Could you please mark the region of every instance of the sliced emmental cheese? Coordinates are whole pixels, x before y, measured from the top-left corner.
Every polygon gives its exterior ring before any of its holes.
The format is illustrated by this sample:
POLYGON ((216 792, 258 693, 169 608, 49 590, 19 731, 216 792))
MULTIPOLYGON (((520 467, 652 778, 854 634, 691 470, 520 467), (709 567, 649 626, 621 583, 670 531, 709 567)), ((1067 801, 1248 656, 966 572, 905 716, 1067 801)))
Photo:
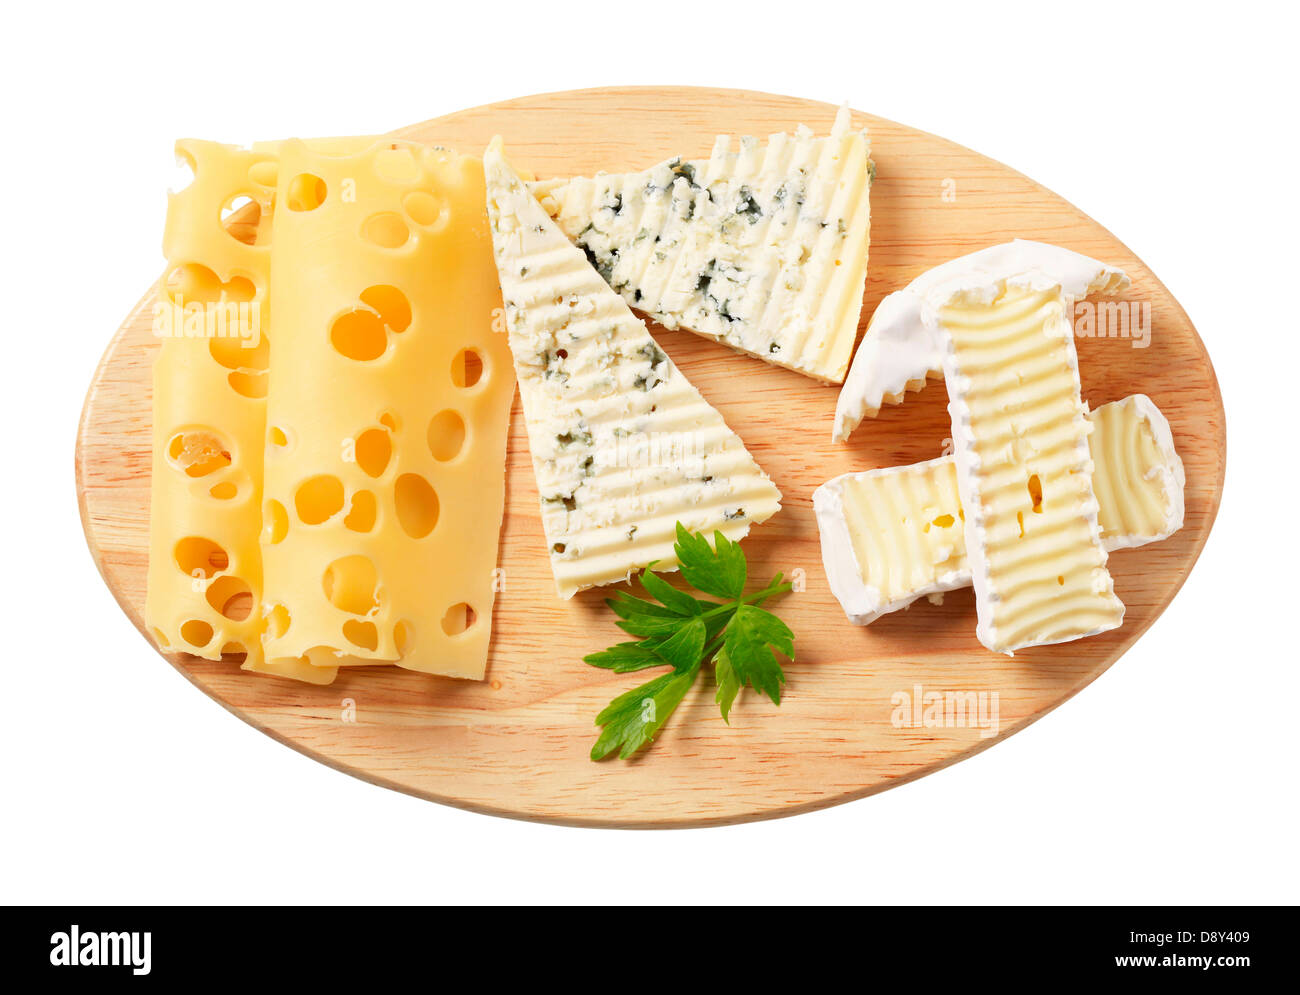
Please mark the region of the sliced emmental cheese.
POLYGON ((1125 608, 1115 594, 1100 531, 1088 439, 1092 427, 1082 400, 1072 324, 1065 311, 1068 298, 1058 285, 1040 286, 1043 275, 1012 274, 954 288, 936 317, 946 339, 943 370, 948 391, 956 473, 964 520, 965 543, 976 597, 978 639, 990 650, 1009 653, 1023 647, 1074 640, 1120 626, 1125 608))
POLYGON ((668 328, 684 328, 766 361, 830 383, 842 383, 856 337, 865 285, 870 229, 869 193, 874 171, 866 130, 853 129, 847 107, 838 113, 829 136, 817 137, 802 125, 793 136, 777 133, 763 145, 753 138, 718 137, 709 160, 672 159, 644 171, 539 183, 532 187, 567 236, 584 249, 602 276, 633 306, 668 328))
POLYGON ((541 502, 542 521, 558 592, 565 599, 583 588, 618 582, 655 560, 665 569, 674 565, 675 522, 710 535, 716 530, 736 541, 779 509, 780 494, 741 442, 653 340, 645 326, 552 221, 507 162, 497 138, 484 154, 489 212, 507 323, 541 502))
POLYGON ((504 450, 514 383, 506 337, 492 330, 493 313, 501 307, 486 217, 482 166, 478 159, 407 143, 373 143, 363 151, 331 150, 334 155, 292 140, 281 145, 278 207, 273 232, 272 292, 276 323, 267 416, 263 549, 265 572, 266 658, 309 668, 384 662, 424 672, 478 680, 484 677, 497 575, 496 557, 504 500, 504 450))
POLYGON ((832 435, 835 441, 845 441, 865 416, 874 417, 884 404, 901 404, 907 392, 920 390, 928 380, 942 379, 943 334, 934 320, 926 320, 928 298, 946 286, 975 283, 1006 273, 1043 274, 1042 281, 1059 283, 1064 294, 1072 298, 1117 293, 1130 286, 1128 277, 1119 269, 1059 246, 1019 239, 959 257, 923 273, 903 289, 885 297, 874 312, 839 396, 832 435))
MULTIPOLYGON (((963 517, 954 458, 947 456, 917 464, 841 475, 820 486, 813 495, 825 569, 832 592, 853 624, 866 625, 921 598, 971 585, 971 573, 965 547, 963 517)), ((1089 437, 1103 546, 1109 551, 1164 540, 1182 527, 1184 512, 1184 472, 1165 417, 1145 395, 1136 395, 1101 406, 1089 415, 1094 429, 1089 437)))
POLYGON ((167 267, 159 286, 153 331, 162 340, 153 371, 153 441, 149 562, 145 614, 148 629, 161 648, 219 660, 223 654, 246 654, 246 666, 260 666, 262 566, 259 544, 269 327, 270 227, 276 173, 274 156, 216 143, 187 140, 177 143, 177 156, 194 174, 190 184, 169 196, 164 245, 167 267))

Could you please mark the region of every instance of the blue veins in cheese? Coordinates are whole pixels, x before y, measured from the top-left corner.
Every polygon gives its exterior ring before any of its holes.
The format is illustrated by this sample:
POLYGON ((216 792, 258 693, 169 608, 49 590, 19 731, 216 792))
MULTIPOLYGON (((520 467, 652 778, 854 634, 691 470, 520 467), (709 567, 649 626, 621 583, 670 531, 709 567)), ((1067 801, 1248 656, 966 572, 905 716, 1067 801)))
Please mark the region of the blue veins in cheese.
POLYGON ((847 107, 839 111, 829 136, 815 137, 807 127, 767 139, 718 137, 709 159, 689 161, 677 157, 640 172, 538 182, 531 188, 565 234, 583 250, 604 279, 633 306, 669 329, 680 327, 724 343, 742 352, 829 383, 842 383, 856 337, 865 285, 870 231, 869 193, 874 171, 866 130, 853 128, 847 107))
POLYGON ((489 216, 509 338, 521 394, 550 560, 559 594, 566 598, 585 588, 622 581, 652 561, 672 568, 676 522, 710 535, 716 529, 735 541, 780 509, 780 493, 733 432, 663 352, 625 301, 597 272, 582 249, 573 245, 506 161, 500 139, 495 139, 484 154, 489 216))

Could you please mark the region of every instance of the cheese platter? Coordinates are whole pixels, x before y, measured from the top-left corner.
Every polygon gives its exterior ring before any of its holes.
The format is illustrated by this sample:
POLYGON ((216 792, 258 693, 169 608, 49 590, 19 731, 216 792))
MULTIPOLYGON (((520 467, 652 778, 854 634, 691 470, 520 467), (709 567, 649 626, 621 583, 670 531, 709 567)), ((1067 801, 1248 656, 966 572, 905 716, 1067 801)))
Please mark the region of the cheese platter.
MULTIPOLYGON (((505 479, 468 471, 486 489, 458 494, 451 478, 437 478, 442 503, 432 516, 493 541, 492 500, 503 509, 498 545, 460 560, 404 558, 403 571, 387 583, 394 600, 433 590, 473 556, 493 559, 468 601, 480 608, 429 606, 456 648, 456 665, 424 672, 402 666, 335 666, 314 656, 316 637, 285 650, 300 679, 249 673, 233 646, 209 629, 190 643, 233 652, 210 660, 176 648, 145 616, 151 561, 151 488, 167 443, 156 445, 157 290, 150 288, 113 337, 88 392, 76 448, 77 486, 89 546, 107 585, 142 634, 184 677, 252 726, 329 766, 396 790, 481 812, 578 826, 685 827, 785 816, 847 801, 923 776, 990 746, 1053 710, 1110 667, 1147 630, 1178 591, 1208 537, 1221 497, 1225 452, 1224 410, 1209 355, 1184 311, 1153 273, 1108 230, 1016 171, 945 140, 858 111, 773 94, 687 87, 607 88, 532 96, 478 107, 394 131, 385 140, 485 157, 491 233, 476 232, 486 276, 457 271, 487 312, 499 285, 505 297, 492 332, 475 343, 489 370, 505 374, 513 352, 522 395, 488 375, 484 419, 495 410, 505 479), (779 146, 795 162, 804 148, 812 159, 831 155, 795 128, 819 135, 866 132, 872 161, 865 285, 845 279, 836 299, 862 297, 860 319, 847 330, 852 343, 885 299, 940 264, 1018 239, 1069 250, 1123 272, 1125 279, 1084 285, 1065 302, 1078 383, 1072 425, 1125 414, 1153 431, 1134 480, 1168 481, 1177 463, 1179 519, 1152 523, 1138 540, 1107 520, 1117 501, 1104 450, 1060 476, 1096 482, 1093 518, 1071 514, 1079 547, 1101 558, 1109 620, 1088 630, 1018 642, 1013 656, 982 645, 974 624, 990 585, 931 582, 850 623, 813 496, 827 483, 847 475, 924 463, 966 451, 958 444, 941 371, 924 369, 890 402, 841 431, 836 384, 845 378, 834 342, 820 353, 744 343, 717 288, 745 283, 735 259, 691 272, 690 286, 711 303, 699 336, 686 308, 660 303, 644 331, 636 308, 650 277, 623 280, 615 251, 639 226, 583 242, 584 223, 566 225, 566 202, 556 182, 570 177, 636 176, 583 194, 617 219, 641 190, 684 195, 696 228, 719 196, 707 179, 709 163, 741 161, 758 145, 718 145, 719 137, 794 133, 779 146), (780 573, 789 589, 765 604, 793 633, 775 706, 750 689, 732 701, 725 722, 708 679, 685 689, 670 720, 654 726, 628 759, 591 759, 601 709, 641 682, 583 660, 624 639, 605 603, 630 567, 672 556, 672 520, 638 560, 580 564, 577 552, 590 533, 570 529, 584 499, 556 489, 584 456, 582 426, 560 425, 544 460, 536 437, 546 405, 579 380, 562 341, 541 359, 536 389, 520 354, 529 309, 521 303, 551 262, 588 289, 593 313, 622 328, 614 336, 648 364, 628 373, 650 399, 681 377, 702 425, 717 425, 691 506, 709 508, 709 460, 724 450, 735 458, 717 477, 749 482, 718 497, 719 526, 742 546, 752 586, 780 573), (552 242, 541 239, 547 212, 560 222, 552 242), (654 182, 654 164, 667 164, 668 184, 654 182)), ((325 191, 347 190, 350 149, 284 146, 278 161, 316 164, 290 177, 264 178, 277 189, 276 239, 267 245, 244 205, 251 261, 217 275, 228 286, 255 267, 257 250, 287 251, 282 235, 309 251, 325 191)), ((412 340, 403 329, 413 320, 387 297, 363 294, 334 344, 372 364, 367 335, 385 327, 388 343, 412 340)), ((321 406, 370 403, 368 431, 398 438, 421 390, 361 385, 321 406)), ((266 556, 267 582, 292 575, 316 556, 338 567, 324 594, 337 605, 351 547, 299 548, 299 520, 266 556)), ((367 231, 392 251, 438 229, 446 210, 408 194, 367 231)), ((357 658, 383 665, 403 651, 403 634, 424 638, 425 619, 374 628, 372 611, 357 610, 350 638, 357 658)), ((408 540, 436 530, 413 473, 397 478, 397 513, 408 540)), ((759 181, 726 194, 742 234, 789 196, 785 182, 765 201, 759 181)), ((306 282, 323 269, 275 270, 269 283, 276 300, 298 300, 305 315, 324 291, 306 282)), ((200 562, 193 594, 222 610, 247 594, 200 562)), ((343 431, 302 420, 280 448, 304 452, 317 434, 324 447, 343 431)), ((434 474, 446 436, 441 402, 410 416, 428 426, 434 474)), ((170 458, 230 463, 232 446, 210 449, 186 437, 170 458)), ((866 219, 848 208, 819 226, 847 244, 866 219)), ((430 353, 429 367, 449 365, 458 388, 467 376, 462 354, 430 353)), ((298 333, 290 320, 272 316, 267 334, 277 349, 298 333)), ((328 481, 294 510, 306 524, 317 505, 331 505, 328 481)), ((269 410, 304 404, 276 387, 273 352, 269 410)), ((308 616, 297 610, 276 637, 291 643, 308 616)), ((239 622, 275 629, 273 610, 245 615, 239 622)), ((365 471, 370 449, 359 434, 349 455, 365 471)), ((961 508, 930 517, 960 531, 961 508)), ((253 377, 243 356, 220 376, 253 377)), ((267 494, 284 469, 266 457, 267 494)), ((275 532, 276 515, 263 511, 255 530, 275 532)), ((235 500, 261 480, 229 481, 235 500)), ((184 272, 184 289, 202 287, 201 273, 184 272)), ((686 523, 713 538, 713 519, 686 523)), ((305 342, 325 314, 303 320, 305 342)), ((408 291, 416 321, 429 308, 408 291)), ((462 169, 462 160, 439 158, 437 169, 462 169)), ((474 445, 492 444, 471 420, 474 445)))

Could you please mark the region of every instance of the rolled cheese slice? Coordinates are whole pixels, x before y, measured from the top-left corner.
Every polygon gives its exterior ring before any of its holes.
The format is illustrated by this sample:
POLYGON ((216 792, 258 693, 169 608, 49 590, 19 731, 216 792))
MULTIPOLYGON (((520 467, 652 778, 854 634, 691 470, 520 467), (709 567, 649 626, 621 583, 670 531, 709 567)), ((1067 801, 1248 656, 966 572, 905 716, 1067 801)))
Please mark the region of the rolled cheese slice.
POLYGON ((878 304, 838 397, 832 436, 835 441, 845 441, 865 416, 874 417, 885 404, 901 404, 907 392, 920 390, 928 380, 941 380, 944 339, 934 317, 935 299, 941 300, 953 287, 983 283, 1001 274, 1016 273, 1037 286, 1059 285, 1068 298, 1117 293, 1129 285, 1128 277, 1119 269, 1059 246, 1019 239, 961 256, 919 275, 906 288, 888 295, 878 304))

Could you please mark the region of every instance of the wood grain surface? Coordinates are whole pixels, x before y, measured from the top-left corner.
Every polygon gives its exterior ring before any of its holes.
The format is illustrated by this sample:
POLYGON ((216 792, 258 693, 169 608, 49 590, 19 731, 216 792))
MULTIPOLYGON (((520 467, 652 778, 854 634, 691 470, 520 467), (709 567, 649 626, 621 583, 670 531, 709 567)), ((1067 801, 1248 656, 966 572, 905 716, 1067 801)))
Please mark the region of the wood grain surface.
MULTIPOLYGON (((687 697, 655 744, 635 762, 589 762, 596 712, 645 675, 615 675, 583 665, 581 657, 622 638, 596 590, 562 603, 553 593, 521 411, 516 400, 508 451, 508 495, 500 558, 506 581, 496 607, 487 681, 457 682, 384 667, 343 671, 333 686, 316 687, 243 673, 235 665, 174 654, 166 658, 201 689, 256 728, 326 764, 380 785, 482 812, 568 824, 628 827, 692 826, 788 815, 867 795, 939 769, 1001 740, 1062 703, 1101 674, 1146 630, 1178 591, 1202 548, 1219 505, 1225 462, 1224 412, 1213 368, 1190 319, 1143 262, 1100 225, 1029 178, 951 142, 870 115, 854 114, 869 127, 879 176, 872 191, 871 257, 862 328, 882 296, 952 256, 1019 236, 1053 242, 1119 265, 1134 279, 1125 300, 1151 304, 1150 347, 1117 338, 1078 339, 1084 396, 1094 406, 1142 391, 1168 416, 1187 473, 1185 529, 1167 542, 1111 556, 1116 590, 1129 609, 1123 628, 1094 638, 999 657, 977 643, 972 592, 949 593, 940 607, 922 602, 862 629, 849 624, 827 588, 811 501, 813 488, 837 473, 933 458, 949 434, 945 391, 936 384, 861 426, 847 446, 829 442, 836 391, 684 332, 650 328, 692 382, 722 413, 784 493, 784 509, 744 541, 754 578, 780 570, 802 578, 804 589, 779 603, 798 640, 780 708, 746 691, 724 726, 706 679, 687 697), (919 686, 926 691, 998 692, 1000 729, 894 727, 892 696, 919 686)), ((805 123, 824 134, 835 115, 831 105, 755 92, 676 87, 587 90, 534 96, 468 110, 403 129, 397 135, 478 154, 494 134, 502 133, 515 164, 542 177, 645 167, 670 155, 705 156, 718 132, 765 135, 805 123)), ((116 332, 89 389, 77 444, 77 482, 87 540, 109 588, 143 634, 149 505, 152 334, 150 291, 116 332)), ((142 285, 158 270, 159 259, 140 260, 142 285)))

